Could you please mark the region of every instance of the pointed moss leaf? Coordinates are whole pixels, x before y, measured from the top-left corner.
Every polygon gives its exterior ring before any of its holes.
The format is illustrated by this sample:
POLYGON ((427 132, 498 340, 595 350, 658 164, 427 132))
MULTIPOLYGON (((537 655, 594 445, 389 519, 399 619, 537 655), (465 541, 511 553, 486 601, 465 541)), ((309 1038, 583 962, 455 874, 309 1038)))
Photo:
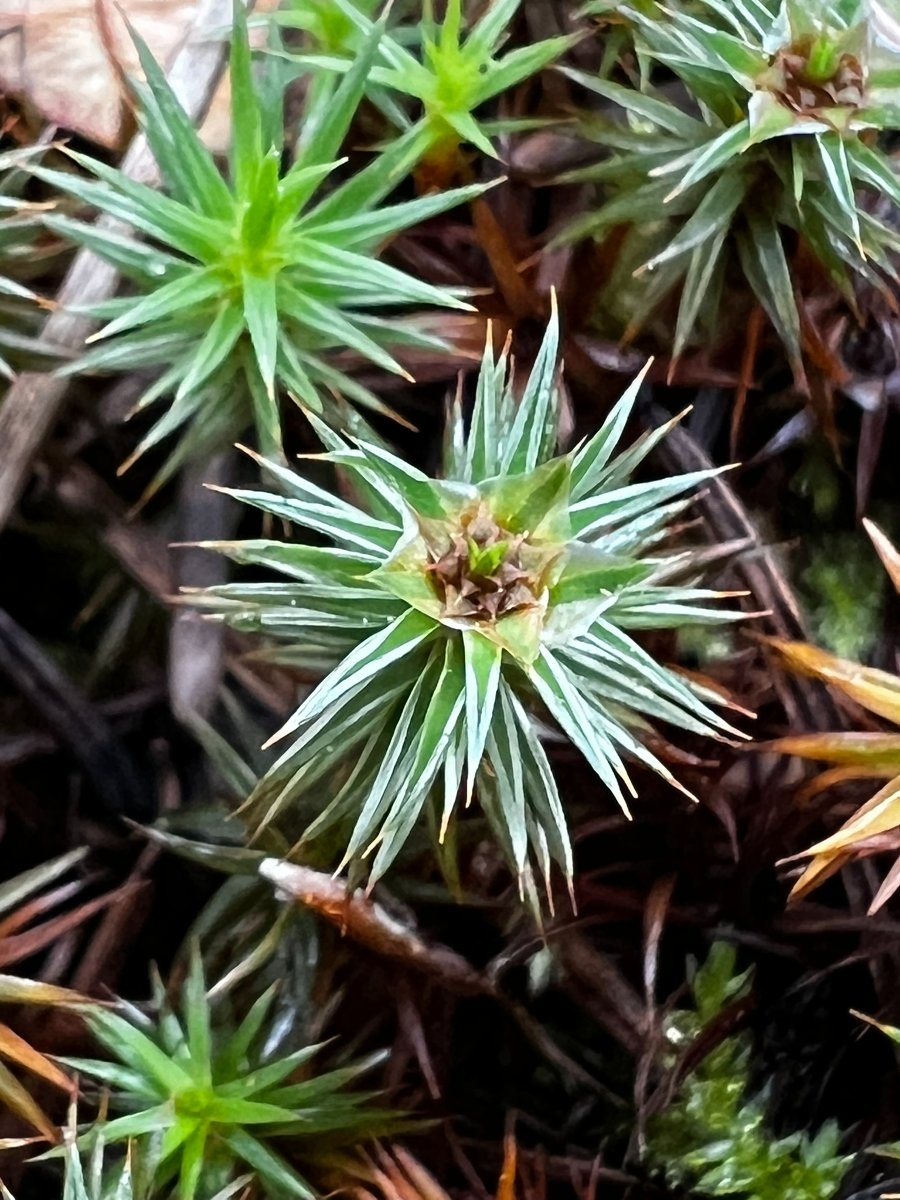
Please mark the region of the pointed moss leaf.
POLYGON ((575 82, 608 100, 612 100, 644 120, 684 139, 699 140, 704 134, 703 124, 671 104, 646 93, 604 78, 600 78, 569 66, 563 66, 558 69, 575 82))
POLYGON ((684 280, 679 306, 673 345, 673 355, 676 359, 680 357, 692 339, 704 308, 708 305, 710 296, 715 294, 712 284, 715 274, 722 266, 724 252, 728 230, 722 229, 705 244, 697 247, 692 252, 684 280))
POLYGON ((502 817, 501 825, 509 841, 513 859, 520 874, 526 868, 529 837, 526 813, 527 802, 523 762, 526 755, 521 744, 521 732, 504 684, 493 719, 486 729, 488 760, 483 771, 482 782, 488 792, 496 790, 496 802, 502 817))
POLYGON ((229 64, 229 73, 231 88, 231 126, 232 136, 230 153, 232 173, 237 198, 245 202, 251 201, 254 194, 254 185, 263 154, 260 106, 252 75, 251 56, 247 25, 246 10, 240 0, 235 0, 233 7, 233 20, 229 64))
POLYGON ((177 317, 183 310, 190 310, 221 295, 223 281, 214 271, 206 270, 187 274, 181 274, 144 299, 130 306, 129 310, 108 324, 95 338, 106 338, 145 325, 151 324, 163 318, 177 317))
POLYGON ((858 245, 862 242, 855 190, 847 154, 843 139, 837 134, 823 134, 817 141, 826 180, 833 196, 846 220, 847 226, 858 245))
POLYGON ((272 276, 258 275, 251 271, 245 273, 242 280, 244 318, 253 346, 260 375, 267 395, 271 397, 274 393, 279 320, 276 279, 272 276))
POLYGON ((226 1137, 227 1146, 241 1159, 254 1169, 261 1179, 272 1189, 274 1194, 289 1197, 295 1197, 299 1200, 317 1200, 316 1193, 297 1171, 260 1140, 242 1129, 230 1129, 226 1137))
POLYGON ((779 231, 771 216, 754 209, 748 213, 748 229, 738 233, 737 244, 743 270, 760 303, 783 341, 794 363, 799 363, 801 355, 800 346, 800 321, 794 294, 792 276, 788 265, 779 231))
POLYGON ((410 509, 425 518, 441 519, 460 508, 466 500, 474 500, 478 494, 471 489, 463 486, 443 483, 434 480, 381 447, 360 443, 362 450, 385 481, 396 490, 410 509))
POLYGON ((204 263, 215 260, 217 243, 221 245, 223 230, 220 222, 195 211, 190 213, 182 204, 146 185, 119 173, 106 164, 70 150, 68 154, 77 164, 95 176, 97 180, 87 180, 74 173, 58 171, 36 165, 30 168, 32 174, 58 188, 64 194, 73 195, 168 245, 204 263))
POLYGON ((85 847, 68 852, 40 865, 17 874, 12 878, 0 884, 0 915, 16 908, 30 896, 43 889, 69 871, 83 860, 88 852, 85 847))
MULTIPOLYGON (((477 381, 475 403, 469 435, 465 442, 465 477, 470 483, 500 474, 503 470, 504 432, 504 419, 507 407, 504 383, 508 366, 508 356, 504 353, 499 362, 495 362, 491 340, 487 337, 477 381)), ((458 413, 457 419, 460 426, 458 436, 463 437, 462 414, 458 413)))
MULTIPOLYGON (((476 198, 484 193, 489 185, 473 184, 448 192, 418 198, 362 214, 355 208, 348 213, 325 222, 323 218, 327 203, 318 207, 308 227, 318 234, 340 233, 349 245, 362 249, 370 249, 386 238, 443 213, 449 208, 476 198)), ((391 183, 396 183, 396 177, 392 177, 391 183)))
POLYGON ((533 533, 541 527, 554 533, 558 531, 565 537, 565 519, 563 515, 568 497, 571 471, 569 460, 563 457, 545 463, 528 474, 503 476, 485 482, 482 491, 499 523, 512 533, 533 533), (553 520, 558 513, 559 519, 553 520))
POLYGON ((558 406, 559 402, 557 386, 559 330, 557 305, 554 297, 552 314, 509 433, 506 438, 503 465, 504 472, 511 475, 533 471, 552 452, 557 440, 558 406))
POLYGON ((181 1150, 181 1163, 179 1179, 179 1195, 182 1200, 195 1200, 203 1169, 207 1138, 207 1129, 201 1124, 191 1131, 184 1140, 181 1150))
POLYGON ((750 180, 741 171, 735 170, 721 176, 706 192, 693 215, 684 224, 677 235, 657 254, 645 264, 642 270, 653 270, 669 260, 708 244, 709 240, 730 226, 735 212, 746 196, 750 180))
POLYGON ((424 615, 411 609, 384 629, 362 642, 309 697, 280 731, 278 736, 282 737, 323 712, 325 708, 337 703, 374 675, 399 659, 408 655, 436 633, 435 622, 424 615))
POLYGON ((653 572, 653 564, 643 563, 627 557, 608 555, 597 548, 576 546, 567 555, 561 575, 550 590, 550 605, 559 606, 575 602, 600 598, 600 593, 617 591, 630 585, 648 578, 653 572))
POLYGON ((268 539, 258 539, 238 542, 205 542, 198 545, 226 554, 236 562, 264 566, 301 582, 325 584, 352 583, 361 579, 371 571, 377 559, 334 548, 284 543, 268 539))
POLYGON ((195 946, 192 950, 190 964, 184 992, 184 1007, 185 1011, 187 1040, 192 1059, 200 1065, 204 1083, 211 1084, 211 1066, 212 1040, 204 974, 199 948, 195 946))
POLYGON ((405 780, 410 778, 418 731, 424 718, 430 696, 437 681, 439 669, 437 655, 432 651, 424 669, 419 671, 406 697, 398 719, 390 733, 390 737, 366 790, 366 795, 348 842, 343 862, 350 861, 354 856, 368 852, 374 845, 383 822, 405 780))
MULTIPOLYGON (((387 870, 411 830, 429 789, 445 762, 454 763, 456 756, 451 753, 465 718, 466 678, 461 639, 450 638, 446 640, 443 662, 424 716, 409 775, 409 784, 402 789, 379 835, 380 845, 378 857, 373 865, 373 874, 376 878, 387 870)), ((442 831, 444 831, 456 800, 460 780, 458 771, 445 772, 442 802, 442 831)))
MULTIPOLYGON (((573 871, 572 853, 565 814, 548 758, 537 736, 532 720, 513 690, 507 688, 503 697, 519 729, 518 743, 521 753, 528 808, 533 814, 530 837, 533 847, 545 845, 555 861, 559 864, 567 880, 571 880, 573 871)), ((545 871, 545 882, 549 885, 549 871, 545 871)))
POLYGON ((476 775, 483 754, 494 713, 495 703, 501 676, 502 648, 475 629, 463 633, 465 684, 466 744, 467 799, 471 797, 476 775))
MULTIPOLYGON (((255 267, 254 256, 263 256, 269 251, 279 232, 275 224, 276 216, 279 210, 281 197, 279 185, 279 175, 281 152, 273 146, 259 162, 254 178, 252 194, 246 204, 241 224, 241 238, 250 270, 255 267)), ((270 269, 269 274, 274 278, 274 274, 270 269)))
POLYGON ((573 500, 583 499, 595 488, 614 452, 624 432, 627 422, 631 415, 646 374, 652 364, 648 363, 625 391, 595 435, 574 453, 571 477, 571 491, 573 500))
POLYGON ((162 1052, 150 1038, 115 1014, 96 1008, 86 1010, 85 1017, 93 1033, 106 1048, 142 1072, 150 1085, 163 1092, 174 1093, 190 1085, 190 1079, 185 1070, 162 1052))
POLYGON ((141 67, 157 110, 145 123, 145 129, 152 148, 161 168, 181 193, 181 200, 195 204, 207 217, 216 218, 226 211, 230 200, 229 192, 209 152, 198 135, 195 124, 182 107, 144 40, 130 27, 131 36, 137 49, 141 67))
POLYGON ((630 484, 596 496, 580 500, 570 506, 570 515, 575 535, 586 540, 597 540, 600 536, 624 522, 636 518, 686 491, 693 489, 721 472, 716 470, 701 470, 646 484, 630 484))
POLYGON ((352 551, 378 556, 394 546, 401 531, 385 522, 370 517, 364 512, 339 500, 311 484, 306 484, 304 499, 285 499, 272 493, 238 489, 223 489, 226 493, 243 502, 303 527, 325 534, 352 551))
POLYGON ((622 763, 614 747, 597 722, 591 719, 590 706, 581 692, 575 679, 546 647, 530 670, 530 676, 540 697, 572 742, 579 748, 627 813, 627 809, 617 775, 627 779, 622 763))
MULTIPOLYGON (((246 1099, 269 1091, 311 1060, 321 1048, 320 1044, 305 1047, 276 1061, 257 1067, 228 1083, 224 1083, 217 1087, 217 1094, 222 1100, 237 1099, 246 1099)), ((233 1054, 233 1047, 229 1041, 227 1049, 231 1054, 231 1069, 235 1074, 240 1071, 242 1056, 233 1054)), ((217 1059, 217 1073, 221 1073, 222 1059, 217 1059)), ((277 1120, 281 1121, 285 1118, 281 1116, 277 1120)))
POLYGON ((713 138, 699 153, 694 150, 666 165, 665 169, 656 168, 654 174, 669 175, 686 168, 671 193, 672 198, 686 191, 720 169, 731 160, 752 144, 753 136, 748 122, 744 121, 713 138))

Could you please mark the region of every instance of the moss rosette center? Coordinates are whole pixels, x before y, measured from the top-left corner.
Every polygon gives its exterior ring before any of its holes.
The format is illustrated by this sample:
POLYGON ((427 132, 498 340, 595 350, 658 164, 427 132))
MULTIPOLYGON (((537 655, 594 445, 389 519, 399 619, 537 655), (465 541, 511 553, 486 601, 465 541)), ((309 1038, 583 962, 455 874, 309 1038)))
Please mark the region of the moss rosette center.
POLYGON ((522 663, 534 661, 551 605, 551 593, 565 566, 566 540, 547 535, 566 513, 546 513, 533 532, 501 513, 502 503, 492 504, 478 489, 448 485, 457 495, 446 516, 428 517, 410 511, 407 532, 387 562, 368 577, 451 631, 477 631, 500 645, 522 663))
POLYGON ((537 609, 543 612, 546 607, 549 569, 559 556, 561 547, 538 547, 529 543, 527 532, 514 533, 500 524, 484 501, 480 501, 460 514, 457 526, 439 535, 425 538, 428 556, 424 569, 441 604, 440 620, 462 620, 478 624, 493 623, 507 615, 526 609, 537 609))
POLYGON ((864 66, 857 55, 824 37, 807 35, 796 38, 773 54, 768 70, 758 81, 759 87, 775 96, 782 105, 801 117, 821 118, 830 113, 853 114, 864 106, 866 98, 866 83, 864 66))

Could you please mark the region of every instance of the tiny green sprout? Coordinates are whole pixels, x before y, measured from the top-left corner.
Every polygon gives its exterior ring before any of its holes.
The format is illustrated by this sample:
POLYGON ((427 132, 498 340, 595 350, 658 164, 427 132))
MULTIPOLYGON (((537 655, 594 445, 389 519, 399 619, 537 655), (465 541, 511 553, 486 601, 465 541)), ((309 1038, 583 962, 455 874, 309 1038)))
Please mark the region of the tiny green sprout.
MULTIPOLYGON (((625 0, 611 7, 630 27, 642 74, 639 87, 569 69, 569 76, 621 110, 621 119, 593 116, 581 122, 584 134, 609 148, 605 161, 569 174, 568 180, 595 180, 601 203, 562 234, 566 240, 587 235, 602 240, 617 229, 618 258, 600 303, 616 325, 634 335, 673 294, 680 297, 672 342, 675 360, 701 333, 708 338, 729 330, 722 290, 740 278, 777 331, 798 373, 802 363, 801 320, 794 279, 794 258, 803 252, 854 309, 860 282, 890 296, 897 280, 896 256, 900 241, 890 213, 900 205, 900 182, 892 159, 878 143, 878 132, 900 129, 900 90, 896 66, 875 40, 869 8, 862 0, 695 0, 625 0), (881 196, 888 205, 876 210, 866 196, 881 196), (677 90, 664 83, 670 72, 680 81, 677 90)), ((609 2, 587 6, 609 16, 609 2)))
POLYGON ((554 314, 524 393, 514 390, 506 353, 496 362, 489 341, 478 378, 475 408, 468 426, 458 399, 450 408, 442 479, 433 479, 363 438, 349 440, 320 426, 329 462, 346 477, 354 503, 275 463, 262 463, 281 493, 235 490, 234 497, 329 540, 332 547, 265 540, 205 544, 243 563, 260 564, 282 575, 282 582, 242 583, 213 588, 191 600, 241 628, 285 641, 278 658, 324 677, 276 737, 290 739, 286 750, 253 791, 242 813, 257 837, 276 837, 308 862, 334 858, 377 879, 389 868, 420 819, 428 819, 443 843, 459 804, 477 795, 482 810, 532 902, 535 878, 549 885, 553 862, 571 879, 572 855, 563 806, 535 719, 556 722, 624 808, 633 789, 624 758, 640 762, 674 783, 668 770, 643 742, 647 716, 719 738, 731 732, 714 707, 722 697, 656 661, 633 636, 637 630, 734 619, 734 615, 708 606, 719 594, 696 585, 691 553, 660 548, 669 523, 690 504, 690 492, 711 475, 706 471, 634 484, 628 478, 669 427, 653 431, 620 455, 614 454, 641 384, 637 380, 594 436, 567 454, 558 453, 557 319, 554 314))
MULTIPOLYGON (((557 36, 499 55, 510 26, 521 5, 521 0, 491 0, 481 17, 466 30, 461 0, 448 0, 443 22, 435 21, 431 0, 425 0, 418 28, 420 43, 417 53, 394 29, 383 36, 370 76, 370 86, 413 98, 420 110, 416 120, 404 122, 423 159, 434 164, 453 163, 462 144, 470 144, 486 155, 497 157, 490 135, 503 124, 483 122, 476 114, 481 107, 500 94, 536 74, 560 56, 575 41, 573 36, 557 36)), ((360 34, 372 29, 372 19, 352 0, 332 0, 336 7, 353 21, 360 34)), ((319 57, 318 62, 339 70, 349 69, 346 55, 319 57)))
POLYGON ((148 239, 102 233, 92 226, 60 217, 46 218, 50 227, 90 247, 117 267, 136 292, 90 309, 107 323, 91 340, 93 348, 70 369, 83 372, 147 368, 160 370, 139 407, 168 397, 168 409, 138 446, 135 456, 176 432, 183 437, 163 474, 171 473, 182 461, 228 446, 253 422, 263 451, 275 455, 281 449, 280 398, 286 392, 332 425, 361 427, 346 401, 386 412, 376 396, 333 363, 331 352, 342 347, 390 372, 405 374, 390 347, 432 343, 398 315, 414 305, 468 307, 450 291, 423 282, 379 260, 378 250, 395 234, 480 192, 475 187, 379 207, 416 161, 409 139, 396 141, 347 179, 338 178, 341 148, 375 61, 384 24, 372 24, 349 71, 336 88, 311 90, 294 162, 283 171, 284 129, 281 91, 254 81, 244 5, 236 0, 230 59, 232 138, 227 178, 222 174, 144 43, 134 34, 147 83, 138 90, 141 122, 165 181, 163 191, 149 187, 90 157, 71 151, 71 158, 92 177, 34 167, 34 171, 63 192, 126 221, 148 239))
MULTIPOLYGON (((294 1165, 325 1136, 331 1146, 355 1144, 398 1125, 397 1118, 371 1106, 371 1094, 345 1090, 372 1062, 316 1074, 308 1066, 321 1047, 309 1045, 277 1059, 264 1052, 275 989, 265 992, 235 1027, 213 1021, 199 953, 193 952, 180 1015, 171 1008, 160 988, 157 995, 158 1014, 155 1022, 129 1006, 126 1017, 99 1005, 79 1006, 90 1030, 114 1061, 77 1058, 64 1061, 109 1089, 111 1108, 124 1112, 82 1130, 76 1144, 83 1149, 132 1142, 141 1162, 152 1162, 152 1178, 142 1190, 148 1195, 189 1200, 229 1194, 236 1178, 256 1177, 268 1195, 313 1200, 317 1191, 294 1165), (279 1139, 290 1139, 291 1161, 279 1150, 279 1139)), ((70 1162, 72 1148, 67 1153, 67 1172, 79 1164, 70 1162)))
POLYGON ((468 567, 470 575, 484 577, 491 577, 507 556, 510 543, 505 540, 501 540, 492 545, 480 546, 470 535, 467 539, 468 551, 468 567))
POLYGON ((835 76, 843 56, 840 47, 825 35, 820 35, 812 40, 807 57, 807 74, 810 80, 818 84, 825 84, 835 76))

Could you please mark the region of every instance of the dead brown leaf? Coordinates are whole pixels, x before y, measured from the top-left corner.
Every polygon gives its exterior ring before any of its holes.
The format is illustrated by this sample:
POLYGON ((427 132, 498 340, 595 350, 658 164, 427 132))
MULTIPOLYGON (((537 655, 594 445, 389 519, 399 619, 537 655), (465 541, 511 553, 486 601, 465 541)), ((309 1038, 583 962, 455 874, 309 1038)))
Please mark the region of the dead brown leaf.
POLYGON ((869 519, 863 519, 862 523, 872 542, 896 590, 900 594, 900 553, 881 528, 869 519))
POLYGON ((516 1200, 516 1181, 518 1170, 518 1150, 513 1121, 510 1119, 504 1139, 504 1154, 502 1167, 496 1193, 496 1200, 516 1200))
MULTIPOLYGON (((196 17, 200 0, 4 0, 0 17, 0 91, 17 97, 47 122, 79 134, 109 149, 122 149, 134 129, 125 77, 139 75, 137 54, 125 18, 147 43, 155 58, 165 66, 177 50, 196 17)), ((229 94, 227 78, 218 87, 201 130, 205 143, 218 153, 228 148, 229 94)), ((278 0, 260 0, 256 8, 274 9, 278 0)))
POLYGON ((766 642, 780 654, 792 671, 819 679, 836 688, 846 696, 868 710, 896 723, 900 723, 900 679, 893 674, 834 656, 807 643, 789 641, 778 638, 766 638, 766 642))

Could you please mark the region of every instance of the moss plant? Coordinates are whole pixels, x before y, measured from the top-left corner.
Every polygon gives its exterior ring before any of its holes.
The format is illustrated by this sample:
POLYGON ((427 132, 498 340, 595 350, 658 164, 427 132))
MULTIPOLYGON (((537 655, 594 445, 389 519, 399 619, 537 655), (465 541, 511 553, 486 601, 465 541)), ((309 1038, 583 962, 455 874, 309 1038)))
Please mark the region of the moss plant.
MULTIPOLYGON (((425 0, 417 25, 418 47, 393 29, 383 37, 369 77, 369 92, 385 113, 399 122, 416 144, 429 178, 439 182, 451 178, 459 168, 460 146, 468 144, 487 156, 497 157, 491 136, 511 123, 485 120, 479 111, 489 101, 540 72, 559 57, 575 38, 561 35, 500 54, 522 0, 493 0, 467 29, 462 0, 448 0, 442 21, 435 20, 432 0, 425 0), (412 98, 417 111, 411 119, 395 101, 391 109, 385 102, 389 95, 412 98)), ((352 60, 349 54, 360 39, 372 35, 371 3, 361 4, 356 0, 330 0, 327 29, 318 21, 322 46, 332 52, 299 59, 340 71, 347 70, 352 60), (335 54, 335 32, 339 29, 344 50, 335 54), (343 22, 351 22, 356 38, 351 38, 343 22)), ((301 10, 317 7, 306 0, 300 3, 301 10)))
MULTIPOLYGON (((688 1187, 692 1194, 710 1196, 736 1195, 751 1200, 833 1200, 852 1158, 839 1154, 840 1132, 835 1123, 827 1123, 812 1137, 802 1131, 778 1139, 766 1127, 765 1095, 748 1095, 750 1046, 747 1034, 726 1037, 704 1056, 671 1103, 651 1124, 648 1134, 647 1163, 664 1174, 669 1186, 688 1187)), ((735 949, 721 943, 714 945, 705 964, 695 973, 691 987, 694 1008, 673 1012, 666 1021, 667 1060, 670 1067, 690 1043, 730 1004, 748 992, 752 972, 737 974, 735 949)))
POLYGON ((289 1139, 294 1154, 320 1149, 317 1143, 326 1138, 331 1146, 353 1144, 398 1125, 397 1118, 370 1105, 371 1093, 355 1093, 346 1087, 372 1063, 311 1074, 307 1065, 320 1047, 309 1046, 277 1058, 266 1051, 274 989, 265 992, 237 1025, 229 1026, 214 1018, 198 953, 194 953, 184 991, 181 1014, 173 1010, 162 993, 157 996, 158 1015, 153 1021, 131 1007, 126 1017, 94 1005, 80 1007, 99 1044, 117 1061, 66 1059, 69 1065, 111 1089, 111 1106, 123 1113, 84 1131, 78 1142, 87 1148, 98 1138, 103 1146, 133 1141, 152 1162, 152 1195, 203 1200, 243 1176, 256 1179, 267 1195, 314 1200, 315 1190, 279 1147, 279 1139, 289 1139))
POLYGON ((878 132, 900 128, 900 87, 893 57, 876 42, 873 17, 865 0, 750 0, 689 0, 620 2, 600 0, 587 8, 629 23, 641 75, 631 85, 569 69, 569 76, 620 110, 621 120, 588 116, 580 128, 610 151, 603 162, 569 177, 598 183, 600 204, 568 228, 567 239, 589 235, 601 240, 618 230, 627 234, 601 303, 634 333, 673 292, 680 297, 674 335, 676 359, 697 334, 715 336, 721 329, 723 287, 741 277, 776 329, 795 365, 801 360, 801 325, 792 263, 799 241, 824 275, 854 305, 854 286, 862 281, 888 294, 897 277, 895 258, 900 241, 892 221, 875 214, 863 197, 881 195, 895 208, 900 201, 900 185, 891 156, 878 144, 878 132), (679 86, 664 86, 670 72, 679 86))
POLYGON ((383 25, 375 23, 337 89, 312 90, 293 164, 282 170, 285 151, 282 101, 254 81, 243 3, 236 2, 230 61, 233 133, 228 172, 224 178, 143 42, 136 40, 148 85, 139 90, 139 116, 165 181, 163 191, 128 179, 122 172, 88 156, 71 152, 74 161, 93 178, 35 167, 33 171, 65 193, 125 220, 148 239, 98 234, 94 226, 52 216, 47 223, 115 264, 137 292, 90 309, 108 323, 91 339, 94 347, 71 368, 78 372, 159 367, 161 373, 141 400, 141 407, 166 398, 169 407, 138 447, 137 454, 176 432, 182 439, 166 470, 230 444, 253 422, 263 451, 277 455, 281 448, 280 400, 285 392, 333 425, 360 427, 347 401, 385 412, 382 401, 335 365, 329 352, 344 347, 390 372, 405 374, 390 349, 405 344, 441 345, 405 325, 398 313, 414 305, 468 307, 448 289, 434 287, 378 260, 378 249, 395 234, 480 192, 477 187, 379 207, 416 160, 416 149, 409 139, 396 141, 344 182, 334 183, 342 148, 374 62, 383 25))
POLYGON ((714 709, 722 697, 653 659, 636 640, 635 631, 733 619, 735 614, 710 606, 719 593, 698 586, 690 552, 663 547, 667 525, 690 504, 690 492, 711 474, 705 471, 631 484, 630 475, 669 428, 655 430, 627 450, 614 453, 638 392, 637 380, 595 435, 568 453, 558 453, 557 323, 554 316, 522 397, 513 393, 506 354, 496 363, 489 344, 479 374, 475 411, 467 424, 458 400, 449 411, 442 479, 434 479, 365 440, 346 441, 321 428, 330 450, 323 458, 344 474, 358 502, 349 502, 287 469, 263 462, 282 494, 237 490, 236 498, 334 542, 327 547, 263 540, 209 546, 279 572, 282 582, 229 585, 194 598, 240 628, 286 641, 280 658, 325 677, 276 736, 289 739, 286 749, 249 798, 243 813, 258 836, 280 827, 302 855, 321 845, 344 845, 338 861, 359 868, 370 856, 373 880, 387 870, 420 818, 428 814, 442 842, 458 808, 475 794, 523 885, 548 877, 553 862, 571 879, 572 859, 565 814, 534 717, 557 722, 623 808, 634 791, 624 760, 632 758, 674 782, 666 766, 641 740, 649 716, 701 734, 725 737, 730 729, 714 709))

